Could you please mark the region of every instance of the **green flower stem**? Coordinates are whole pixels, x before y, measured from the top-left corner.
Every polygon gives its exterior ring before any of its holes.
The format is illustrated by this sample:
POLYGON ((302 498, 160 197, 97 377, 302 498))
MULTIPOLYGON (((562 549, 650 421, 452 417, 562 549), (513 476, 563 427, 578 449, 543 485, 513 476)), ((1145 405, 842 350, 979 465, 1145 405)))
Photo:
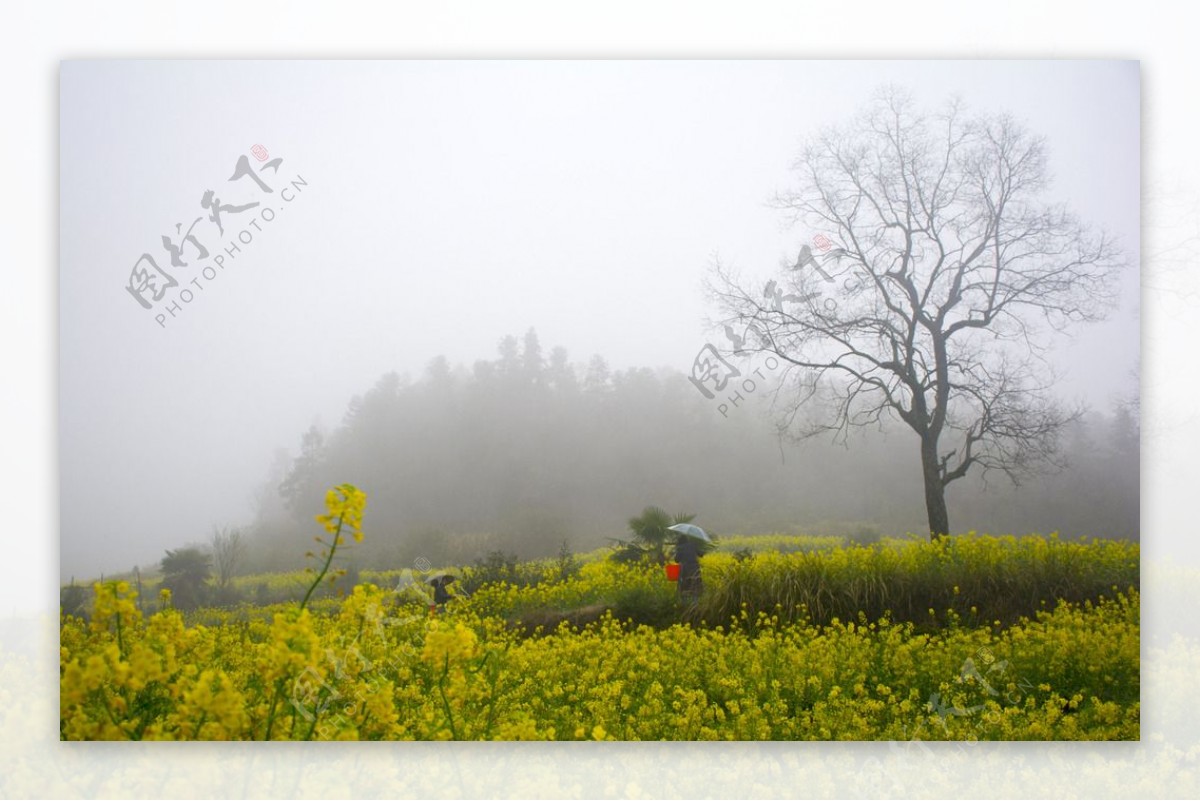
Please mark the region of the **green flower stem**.
POLYGON ((333 538, 326 560, 314 582, 308 589, 299 607, 303 611, 312 594, 325 576, 332 562, 338 544, 340 540, 340 534, 344 520, 344 514, 338 517, 338 526, 333 538))

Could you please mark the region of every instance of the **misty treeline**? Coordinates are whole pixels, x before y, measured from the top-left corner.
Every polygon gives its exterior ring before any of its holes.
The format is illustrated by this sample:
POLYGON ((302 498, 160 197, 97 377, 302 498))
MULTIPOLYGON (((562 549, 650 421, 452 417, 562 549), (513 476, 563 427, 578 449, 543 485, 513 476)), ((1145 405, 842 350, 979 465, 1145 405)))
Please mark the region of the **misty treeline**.
MULTIPOLYGON (((350 403, 339 426, 326 432, 315 425, 302 435, 299 454, 290 459, 281 454, 260 492, 247 569, 290 569, 302 565, 327 488, 348 481, 369 492, 364 541, 347 554, 354 567, 405 568, 427 559, 431 565, 469 564, 500 550, 526 558, 553 556, 565 543, 575 551, 589 550, 628 535, 627 521, 649 504, 696 516, 696 523, 717 534, 773 532, 835 534, 864 539, 925 530, 921 477, 908 431, 899 425, 856 432, 845 446, 822 440, 790 441, 776 432, 769 410, 770 373, 754 395, 723 415, 677 368, 612 370, 600 355, 576 365, 561 346, 545 351, 532 328, 523 337, 505 336, 497 357, 466 368, 436 356, 417 379, 390 372, 350 403)), ((959 529, 993 533, 1050 533, 1138 539, 1139 436, 1136 405, 1087 413, 1066 428, 1060 442, 1069 467, 1060 473, 1032 478, 1015 489, 1003 476, 971 476, 951 489, 949 500, 959 529)))

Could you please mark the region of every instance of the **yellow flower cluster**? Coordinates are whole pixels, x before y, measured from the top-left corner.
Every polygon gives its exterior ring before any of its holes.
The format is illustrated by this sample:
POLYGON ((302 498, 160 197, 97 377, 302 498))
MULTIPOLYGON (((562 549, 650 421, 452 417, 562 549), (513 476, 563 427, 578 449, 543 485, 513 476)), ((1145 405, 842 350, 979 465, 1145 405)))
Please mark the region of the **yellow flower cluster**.
POLYGON ((366 494, 351 484, 345 483, 326 491, 326 514, 316 515, 316 521, 322 525, 328 533, 338 536, 342 530, 348 531, 360 543, 364 537, 361 530, 362 518, 366 502, 366 494))
MULTIPOLYGON (((982 538, 955 544, 903 545, 764 553, 745 561, 717 552, 704 560, 710 600, 740 593, 741 604, 718 625, 680 623, 674 587, 658 569, 593 560, 566 575, 549 567, 530 585, 491 584, 435 614, 371 583, 359 584, 347 597, 310 600, 319 575, 300 603, 180 614, 165 601, 147 619, 127 582, 97 583, 90 621, 63 616, 60 645, 60 736, 65 739, 326 739, 593 739, 597 740, 884 739, 1138 739, 1140 732, 1139 596, 1135 588, 1078 603, 1065 602, 1008 627, 960 618, 951 608, 944 626, 931 626, 923 615, 867 615, 868 601, 898 584, 882 579, 890 570, 917 582, 937 571, 948 599, 980 600, 985 587, 1003 584, 1015 566, 1087 582, 1100 575, 1126 578, 1129 548, 1064 547, 1052 540, 1027 544, 982 538), (575 626, 539 625, 582 607, 593 611, 575 626), (832 589, 864 606, 840 618, 832 589)), ((365 494, 346 483, 330 491, 321 522, 333 536, 322 576, 345 529, 360 537, 365 494)))
POLYGON ((439 668, 445 663, 457 664, 473 658, 478 654, 478 638, 474 632, 461 622, 455 622, 452 627, 440 624, 436 619, 430 625, 425 637, 422 658, 434 667, 439 668))
POLYGON ((969 534, 929 543, 890 539, 877 545, 762 553, 749 560, 737 560, 730 554, 716 553, 704 558, 704 577, 712 591, 705 594, 701 611, 708 620, 728 620, 745 602, 753 613, 773 610, 778 603, 787 615, 801 608, 816 621, 852 617, 861 611, 874 618, 889 612, 895 619, 919 620, 927 617, 941 624, 956 615, 972 625, 1012 623, 1039 610, 1039 600, 1052 605, 1058 599, 1081 601, 1138 584, 1140 557, 1138 544, 1114 540, 1064 541, 1055 536, 998 537, 969 534), (980 608, 993 611, 987 619, 977 617, 980 608))
POLYGON ((482 615, 467 602, 437 617, 413 617, 380 588, 360 584, 333 614, 276 606, 272 620, 229 620, 222 625, 185 627, 181 615, 169 609, 142 619, 115 586, 99 587, 98 606, 109 611, 89 627, 70 617, 62 625, 61 732, 66 739, 1052 739, 1136 739, 1139 735, 1139 600, 1136 592, 1095 604, 1065 605, 1018 626, 919 632, 912 625, 862 619, 819 627, 746 611, 728 627, 635 627, 608 614, 580 630, 562 629, 551 635, 525 637, 494 616, 482 615), (116 638, 116 617, 122 616, 122 646, 116 638))

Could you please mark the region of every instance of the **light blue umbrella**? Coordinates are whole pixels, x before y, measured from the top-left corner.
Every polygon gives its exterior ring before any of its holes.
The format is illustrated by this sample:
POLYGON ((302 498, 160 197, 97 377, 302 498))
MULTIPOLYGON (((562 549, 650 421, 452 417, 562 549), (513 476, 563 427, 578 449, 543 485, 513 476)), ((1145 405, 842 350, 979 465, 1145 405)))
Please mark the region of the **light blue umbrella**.
POLYGON ((668 530, 676 532, 683 535, 695 538, 708 543, 712 543, 713 541, 709 534, 699 527, 692 524, 682 523, 668 527, 668 530))

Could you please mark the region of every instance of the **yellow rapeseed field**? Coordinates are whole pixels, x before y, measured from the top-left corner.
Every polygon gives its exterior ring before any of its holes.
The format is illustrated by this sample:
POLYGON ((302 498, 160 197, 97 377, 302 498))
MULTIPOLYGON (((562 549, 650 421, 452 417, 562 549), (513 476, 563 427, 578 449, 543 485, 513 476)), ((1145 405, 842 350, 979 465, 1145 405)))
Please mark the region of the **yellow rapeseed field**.
MULTIPOLYGON (((127 582, 97 583, 90 621, 64 616, 61 625, 60 731, 63 739, 424 739, 854 739, 1137 739, 1139 735, 1139 595, 1135 587, 1114 588, 1093 600, 1059 603, 1015 622, 963 619, 953 602, 931 610, 938 624, 865 613, 816 621, 807 604, 764 608, 769 576, 798 594, 817 552, 717 559, 709 597, 723 598, 735 578, 755 587, 731 615, 651 627, 620 620, 611 606, 592 623, 533 634, 512 622, 521 609, 562 609, 622 595, 671 600, 673 589, 659 570, 599 561, 586 564, 573 576, 525 587, 494 583, 433 613, 391 589, 364 582, 342 600, 308 601, 348 534, 359 540, 365 495, 346 484, 329 494, 322 562, 302 603, 204 612, 199 623, 169 605, 144 617, 127 582)), ((1087 560, 1089 553, 979 539, 974 547, 999 567, 976 580, 959 571, 953 553, 940 564, 960 582, 945 589, 951 599, 973 592, 977 604, 989 582, 1003 582, 1005 549, 1024 558, 1087 560)), ((862 585, 885 595, 878 572, 898 557, 882 555, 878 564, 854 554, 836 557, 836 570, 860 570, 862 585)), ((1102 565, 1137 557, 1135 547, 1119 556, 1106 545, 1095 552, 1102 565)))

